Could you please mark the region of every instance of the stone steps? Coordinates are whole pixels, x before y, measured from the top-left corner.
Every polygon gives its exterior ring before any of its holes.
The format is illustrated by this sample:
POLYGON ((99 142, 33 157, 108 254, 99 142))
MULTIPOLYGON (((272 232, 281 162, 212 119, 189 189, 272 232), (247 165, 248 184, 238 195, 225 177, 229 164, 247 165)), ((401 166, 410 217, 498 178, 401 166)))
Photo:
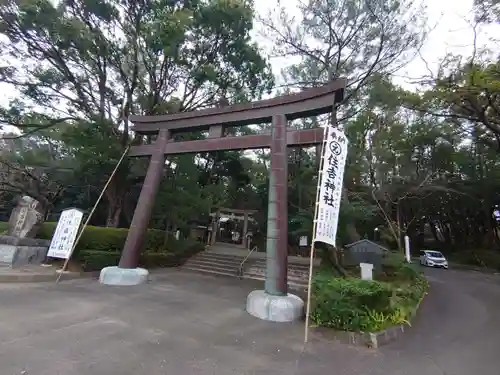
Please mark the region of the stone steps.
POLYGON ((189 259, 182 267, 183 269, 200 272, 234 277, 238 276, 238 272, 239 266, 243 258, 235 256, 214 253, 205 251, 197 254, 189 259))
MULTIPOLYGON (((182 267, 182 269, 199 272, 225 276, 238 277, 239 268, 241 263, 245 257, 238 254, 224 254, 205 251, 194 256, 187 261, 182 267)), ((288 285, 291 290, 301 291, 306 290, 308 281, 309 267, 307 264, 288 262, 288 285)), ((266 260, 263 258, 261 259, 247 259, 244 265, 242 278, 264 281, 265 279, 266 260)))

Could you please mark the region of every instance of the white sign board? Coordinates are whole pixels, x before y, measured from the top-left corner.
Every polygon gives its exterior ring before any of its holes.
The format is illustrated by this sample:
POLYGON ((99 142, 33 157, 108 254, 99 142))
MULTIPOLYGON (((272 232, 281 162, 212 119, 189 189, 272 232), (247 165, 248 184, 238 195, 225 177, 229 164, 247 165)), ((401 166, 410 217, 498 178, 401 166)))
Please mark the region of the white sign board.
POLYGON ((343 131, 334 128, 330 125, 325 132, 323 148, 322 168, 319 172, 318 184, 320 184, 317 204, 316 225, 316 231, 314 235, 314 241, 320 241, 335 246, 338 224, 338 219, 342 194, 343 179, 348 147, 348 141, 343 131))
POLYGON ((409 236, 405 235, 404 239, 405 245, 405 253, 406 259, 408 263, 411 263, 411 258, 410 241, 409 236))
POLYGON ((47 256, 56 258, 69 259, 83 216, 83 211, 76 209, 69 209, 62 212, 54 233, 48 252, 47 256))
POLYGON ((367 263, 360 263, 361 275, 361 279, 364 280, 373 280, 373 264, 367 263))
POLYGON ((304 247, 308 245, 308 241, 306 240, 308 240, 307 236, 301 236, 299 239, 299 246, 304 247))

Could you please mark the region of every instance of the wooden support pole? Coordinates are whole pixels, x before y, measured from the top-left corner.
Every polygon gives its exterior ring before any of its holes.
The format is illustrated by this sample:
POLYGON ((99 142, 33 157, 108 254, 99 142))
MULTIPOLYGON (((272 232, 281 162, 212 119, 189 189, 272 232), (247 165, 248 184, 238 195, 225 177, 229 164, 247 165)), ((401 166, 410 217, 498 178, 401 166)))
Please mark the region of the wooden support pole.
POLYGON ((313 218, 313 228, 311 240, 310 253, 310 260, 308 281, 307 294, 306 309, 306 313, 304 331, 304 342, 307 343, 308 339, 310 319, 312 278, 313 276, 313 267, 315 248, 315 239, 317 227, 318 206, 321 184, 322 174, 324 159, 325 145, 327 137, 327 132, 328 128, 326 125, 324 129, 323 141, 320 148, 316 148, 317 151, 320 151, 320 156, 318 172, 318 176, 316 196, 315 203, 315 210, 313 218))
POLYGON ((100 194, 89 214, 78 235, 72 247, 67 259, 66 259, 60 272, 56 280, 57 284, 60 280, 62 275, 66 269, 71 257, 71 256, 75 249, 85 229, 93 215, 95 211, 106 190, 116 173, 124 158, 129 150, 130 146, 128 146, 125 150, 118 162, 100 194))

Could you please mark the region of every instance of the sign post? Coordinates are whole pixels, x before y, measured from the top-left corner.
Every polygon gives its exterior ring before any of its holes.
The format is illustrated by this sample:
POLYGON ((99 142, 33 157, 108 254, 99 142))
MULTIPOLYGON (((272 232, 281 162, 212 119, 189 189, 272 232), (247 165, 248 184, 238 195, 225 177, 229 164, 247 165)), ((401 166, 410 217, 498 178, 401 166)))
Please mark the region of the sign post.
POLYGON ((325 129, 323 140, 320 165, 318 176, 318 180, 315 209, 312 242, 311 240, 309 277, 307 295, 305 330, 304 342, 308 341, 312 276, 315 242, 318 241, 331 245, 335 247, 338 224, 338 220, 342 195, 344 171, 347 157, 348 141, 343 131, 335 128, 330 123, 325 129))
POLYGON ((299 239, 299 246, 302 247, 306 247, 308 244, 308 240, 307 236, 301 236, 299 239))
POLYGON ((411 257, 410 244, 410 240, 408 235, 405 235, 404 237, 405 249, 405 253, 406 261, 409 263, 411 263, 411 257))
POLYGON ((53 235, 47 255, 47 257, 65 259, 64 265, 60 272, 57 282, 65 269, 74 249, 74 245, 83 217, 83 211, 75 208, 71 208, 63 211, 60 217, 53 235))
POLYGON ((83 212, 75 208, 71 208, 63 211, 57 224, 47 255, 49 257, 64 259, 70 259, 73 245, 76 238, 83 216, 83 212))

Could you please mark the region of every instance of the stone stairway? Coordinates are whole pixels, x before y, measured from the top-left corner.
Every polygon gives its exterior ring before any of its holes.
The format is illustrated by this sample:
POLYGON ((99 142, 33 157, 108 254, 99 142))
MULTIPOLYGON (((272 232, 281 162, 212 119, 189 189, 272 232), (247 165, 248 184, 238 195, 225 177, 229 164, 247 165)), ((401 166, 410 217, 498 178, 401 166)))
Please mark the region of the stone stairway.
MULTIPOLYGON (((207 251, 204 251, 190 258, 182 267, 182 269, 225 276, 238 277, 238 271, 241 263, 246 256, 238 254, 225 254, 207 251)), ((308 264, 295 262, 289 260, 288 265, 288 285, 291 290, 303 291, 307 288, 309 268, 308 264)), ((265 258, 248 258, 244 265, 242 278, 248 279, 261 280, 265 280, 265 268, 266 262, 265 258)))

